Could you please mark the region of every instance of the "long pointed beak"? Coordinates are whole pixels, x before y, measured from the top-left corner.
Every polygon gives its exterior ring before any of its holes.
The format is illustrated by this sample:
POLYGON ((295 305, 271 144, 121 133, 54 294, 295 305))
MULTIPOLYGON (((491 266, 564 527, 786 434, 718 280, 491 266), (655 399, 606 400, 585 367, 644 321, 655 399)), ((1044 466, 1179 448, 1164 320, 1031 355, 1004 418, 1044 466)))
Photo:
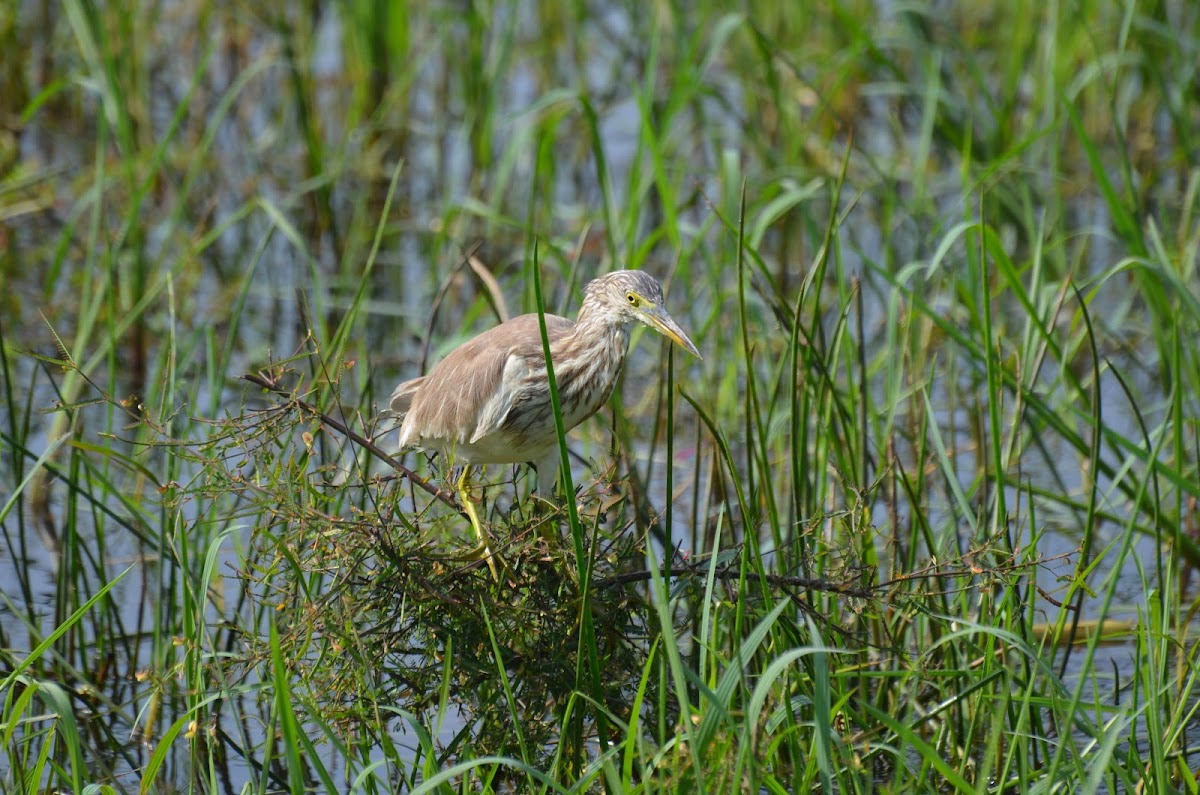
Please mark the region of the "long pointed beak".
POLYGON ((656 307, 645 310, 644 319, 645 323, 655 329, 698 358, 703 359, 694 343, 669 314, 661 307, 656 307))

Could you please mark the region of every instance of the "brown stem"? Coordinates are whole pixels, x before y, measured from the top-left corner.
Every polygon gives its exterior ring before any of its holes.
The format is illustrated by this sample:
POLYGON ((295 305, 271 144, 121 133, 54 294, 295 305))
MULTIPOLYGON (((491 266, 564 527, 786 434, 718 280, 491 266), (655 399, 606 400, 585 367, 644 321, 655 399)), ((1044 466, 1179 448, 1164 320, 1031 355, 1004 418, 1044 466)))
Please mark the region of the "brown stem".
POLYGON ((256 373, 245 373, 240 378, 272 393, 285 397, 294 402, 299 409, 318 418, 323 425, 338 432, 367 451, 434 497, 457 511, 465 518, 469 518, 447 493, 431 484, 401 463, 369 439, 358 434, 338 420, 297 397, 290 391, 279 386, 275 381, 256 373))

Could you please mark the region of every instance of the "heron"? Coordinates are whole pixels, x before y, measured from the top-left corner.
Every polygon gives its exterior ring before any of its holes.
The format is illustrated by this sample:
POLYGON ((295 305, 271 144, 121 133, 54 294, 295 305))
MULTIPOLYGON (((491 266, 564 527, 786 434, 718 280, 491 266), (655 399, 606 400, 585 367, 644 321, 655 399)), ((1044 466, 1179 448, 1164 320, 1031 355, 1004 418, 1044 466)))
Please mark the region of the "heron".
MULTIPOLYGON (((467 488, 467 472, 474 465, 533 463, 537 477, 535 492, 548 497, 558 479, 560 453, 538 315, 533 313, 517 316, 468 340, 450 352, 427 374, 398 384, 388 401, 392 414, 401 418, 399 448, 415 447, 440 452, 451 462, 464 464, 456 487, 493 576, 498 579, 488 538, 467 488)), ((654 329, 700 359, 700 351, 664 307, 662 286, 651 275, 639 270, 615 270, 588 283, 575 321, 548 313, 544 315, 564 431, 569 431, 597 412, 607 402, 621 372, 629 346, 631 324, 640 323, 654 329)))

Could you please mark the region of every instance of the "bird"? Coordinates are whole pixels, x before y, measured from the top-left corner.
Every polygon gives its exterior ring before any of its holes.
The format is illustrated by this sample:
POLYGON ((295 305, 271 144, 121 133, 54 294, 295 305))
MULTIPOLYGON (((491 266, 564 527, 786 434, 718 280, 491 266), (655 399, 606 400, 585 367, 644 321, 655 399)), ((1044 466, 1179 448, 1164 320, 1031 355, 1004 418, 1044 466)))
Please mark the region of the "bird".
MULTIPOLYGON (((450 352, 425 375, 399 383, 389 398, 389 410, 400 419, 399 449, 418 448, 439 452, 453 464, 464 464, 456 486, 493 577, 498 579, 487 537, 467 488, 467 471, 474 465, 533 463, 537 474, 535 493, 549 497, 558 478, 560 451, 537 312, 512 318, 468 340, 450 352)), ((638 322, 656 330, 693 355, 702 358, 695 344, 664 308, 663 288, 655 278, 641 270, 616 270, 588 282, 575 320, 547 313, 543 314, 559 398, 564 431, 569 431, 597 412, 608 400, 622 370, 629 346, 631 325, 638 322)))

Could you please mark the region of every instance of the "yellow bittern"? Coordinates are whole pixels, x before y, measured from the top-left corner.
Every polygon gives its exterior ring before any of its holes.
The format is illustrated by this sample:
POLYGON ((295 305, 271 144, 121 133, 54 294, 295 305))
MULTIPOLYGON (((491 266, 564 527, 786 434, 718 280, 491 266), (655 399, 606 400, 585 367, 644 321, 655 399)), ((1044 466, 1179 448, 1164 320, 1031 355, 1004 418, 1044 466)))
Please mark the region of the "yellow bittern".
MULTIPOLYGON (((525 314, 502 323, 457 347, 424 376, 401 383, 389 398, 390 410, 401 419, 400 448, 417 447, 439 451, 452 463, 465 464, 457 487, 494 577, 496 572, 484 530, 465 485, 469 465, 533 463, 537 471, 537 493, 550 494, 558 476, 560 453, 537 313, 525 314)), ((697 347, 664 309, 661 285, 642 271, 626 270, 609 273, 588 283, 576 320, 544 314, 564 429, 568 431, 596 413, 609 397, 620 374, 628 350, 630 324, 637 321, 655 329, 699 358, 697 347)))

